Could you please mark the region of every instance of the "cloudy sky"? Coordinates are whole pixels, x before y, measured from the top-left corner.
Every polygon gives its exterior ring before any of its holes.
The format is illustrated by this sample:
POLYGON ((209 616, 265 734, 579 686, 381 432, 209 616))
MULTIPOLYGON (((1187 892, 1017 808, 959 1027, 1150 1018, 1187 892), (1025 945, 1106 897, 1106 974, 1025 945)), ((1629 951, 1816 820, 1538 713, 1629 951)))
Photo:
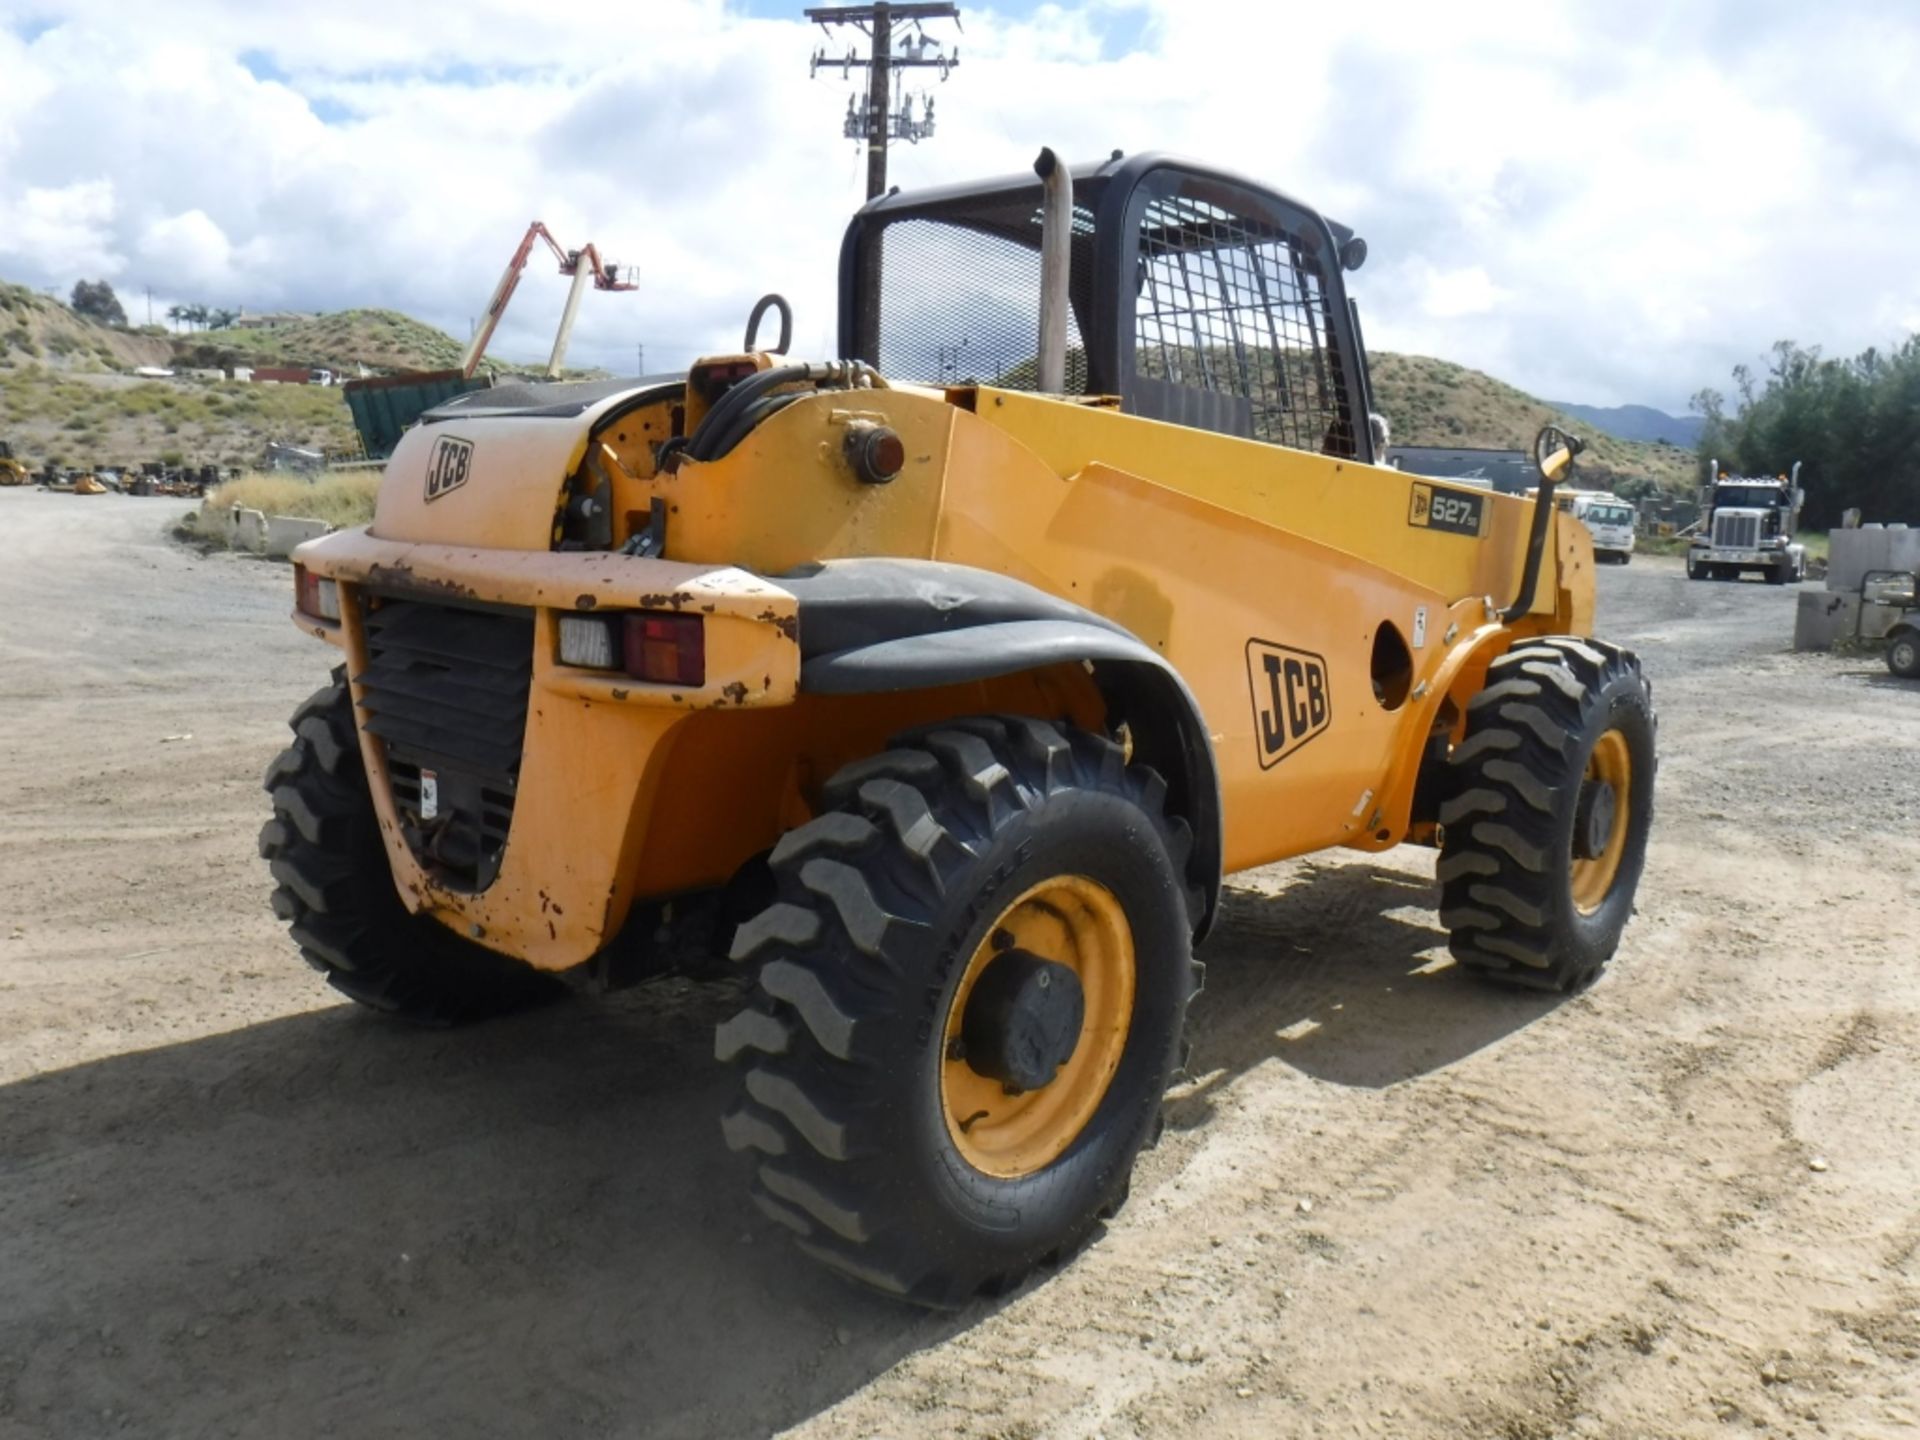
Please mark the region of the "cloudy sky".
MULTIPOLYGON (((1361 231, 1372 257, 1353 281, 1373 346, 1441 355, 1558 399, 1684 408, 1688 394, 1785 336, 1844 354, 1920 331, 1920 7, 1907 0, 1743 0, 1298 4, 1285 0, 1092 0, 1066 5, 962 2, 961 65, 938 92, 938 137, 894 152, 892 179, 905 187, 1024 169, 1042 142, 1085 160, 1117 148, 1181 150, 1271 182, 1361 231)), ((650 371, 735 343, 752 299, 777 288, 796 302, 798 351, 831 350, 835 253, 846 215, 863 197, 864 162, 839 132, 849 90, 837 72, 810 81, 806 59, 824 37, 776 0, 647 0, 566 6, 546 0, 326 0, 0 0, 0 278, 66 292, 77 277, 110 279, 136 321, 178 299, 245 309, 393 306, 464 336, 529 218, 640 268, 639 292, 587 298, 571 359, 631 369, 643 342, 650 371)), ((495 350, 543 357, 566 283, 539 264, 522 287, 495 350)))

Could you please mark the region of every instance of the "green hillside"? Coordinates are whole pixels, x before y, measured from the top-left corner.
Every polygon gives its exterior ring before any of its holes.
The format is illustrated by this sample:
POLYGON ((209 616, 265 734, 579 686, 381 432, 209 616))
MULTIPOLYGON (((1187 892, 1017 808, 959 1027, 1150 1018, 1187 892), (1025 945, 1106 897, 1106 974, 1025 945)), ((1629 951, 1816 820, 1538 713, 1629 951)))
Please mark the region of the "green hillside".
POLYGON ((327 314, 266 329, 226 329, 182 335, 174 341, 176 364, 185 367, 272 366, 324 367, 351 378, 363 366, 373 371, 438 370, 460 365, 464 346, 442 331, 394 311, 382 309, 354 309, 327 314))
MULTIPOLYGON (((23 455, 72 463, 119 464, 179 450, 191 461, 252 461, 268 439, 328 448, 352 445, 352 429, 338 391, 319 387, 223 384, 185 381, 134 383, 124 372, 149 364, 185 369, 248 366, 325 367, 346 378, 360 373, 444 369, 459 365, 463 346, 450 335, 390 309, 352 309, 258 330, 227 329, 180 334, 106 327, 81 318, 59 302, 20 286, 0 284, 0 430, 23 455)), ((1480 372, 1429 357, 1382 352, 1371 356, 1376 405, 1390 422, 1396 444, 1526 449, 1542 424, 1558 420, 1593 442, 1582 468, 1582 483, 1638 497, 1656 488, 1683 495, 1693 487, 1694 459, 1684 448, 1616 439, 1560 416, 1552 405, 1480 372)), ((510 373, 518 368, 489 356, 488 364, 510 373)))
POLYGON ((1580 484, 1636 497, 1656 488, 1675 494, 1690 494, 1696 482, 1694 454, 1683 448, 1620 440, 1557 413, 1552 406, 1488 375, 1438 359, 1378 351, 1369 357, 1376 408, 1389 420, 1395 444, 1514 449, 1528 449, 1542 424, 1559 423, 1589 441, 1592 447, 1580 462, 1580 484))

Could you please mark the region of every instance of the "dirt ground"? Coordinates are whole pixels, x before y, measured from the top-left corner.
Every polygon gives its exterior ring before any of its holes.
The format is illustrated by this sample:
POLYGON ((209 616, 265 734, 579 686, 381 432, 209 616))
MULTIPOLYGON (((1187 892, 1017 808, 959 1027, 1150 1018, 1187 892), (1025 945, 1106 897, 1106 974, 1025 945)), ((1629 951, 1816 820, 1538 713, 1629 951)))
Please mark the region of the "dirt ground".
POLYGON ((1238 877, 1210 946, 1194 1068, 1123 1212, 1079 1260, 1007 1300, 939 1317, 852 1290, 792 1252, 751 1206, 715 1123, 728 1085, 711 1060, 710 1028, 731 997, 679 981, 452 1034, 404 1031, 335 999, 300 962, 267 910, 258 778, 329 659, 286 624, 286 567, 189 553, 160 538, 181 502, 0 492, 0 1394, 0 1438, 98 1436, 819 1436, 1913 1436, 1920 1424, 1920 687, 1890 681, 1877 659, 1787 654, 1794 590, 1686 582, 1672 560, 1601 572, 1601 632, 1640 647, 1662 715, 1658 818, 1638 915, 1607 978, 1569 1002, 1492 991, 1447 965, 1426 851, 1318 858, 1238 877))

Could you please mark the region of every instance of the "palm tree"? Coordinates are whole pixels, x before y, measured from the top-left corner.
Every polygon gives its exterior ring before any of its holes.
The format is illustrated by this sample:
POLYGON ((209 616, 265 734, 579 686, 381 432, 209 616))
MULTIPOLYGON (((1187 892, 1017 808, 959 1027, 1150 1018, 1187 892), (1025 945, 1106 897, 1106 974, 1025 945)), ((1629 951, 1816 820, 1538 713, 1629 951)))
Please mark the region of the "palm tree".
POLYGON ((186 317, 183 306, 176 304, 166 310, 166 318, 173 323, 174 327, 177 333, 181 320, 186 317))

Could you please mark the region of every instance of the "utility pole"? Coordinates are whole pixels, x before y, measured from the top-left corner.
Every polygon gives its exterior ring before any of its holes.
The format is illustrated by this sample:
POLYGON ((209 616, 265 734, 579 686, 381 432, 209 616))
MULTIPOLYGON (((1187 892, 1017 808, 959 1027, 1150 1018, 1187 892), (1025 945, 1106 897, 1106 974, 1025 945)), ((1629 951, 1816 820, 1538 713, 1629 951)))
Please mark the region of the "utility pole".
POLYGON ((642 376, 646 374, 644 358, 644 343, 637 343, 637 367, 636 374, 642 376))
POLYGON ((812 57, 811 70, 815 76, 823 68, 840 68, 845 78, 856 68, 868 71, 869 81, 864 115, 850 104, 845 130, 847 137, 863 141, 868 147, 867 199, 886 193, 888 141, 899 138, 914 143, 933 134, 931 101, 922 120, 914 121, 909 100, 894 114, 891 93, 892 72, 902 69, 937 67, 943 80, 959 62, 958 52, 943 54, 940 41, 924 34, 926 20, 951 20, 959 27, 960 11, 953 3, 893 3, 883 0, 876 3, 806 9, 804 16, 830 33, 837 26, 852 25, 869 38, 869 53, 863 57, 850 48, 844 57, 830 57, 822 48, 812 57), (911 26, 898 48, 894 42, 894 26, 911 26))
MULTIPOLYGON (((959 30, 960 10, 954 3, 894 3, 884 0, 866 4, 808 8, 803 14, 831 36, 835 27, 851 25, 869 38, 869 53, 863 57, 851 46, 843 57, 829 57, 823 47, 813 55, 809 72, 816 77, 822 68, 840 68, 845 79, 857 68, 869 72, 864 114, 850 95, 843 134, 867 145, 868 169, 866 194, 869 201, 886 193, 889 140, 917 142, 934 134, 933 101, 924 100, 922 119, 914 119, 912 98, 903 96, 898 112, 892 106, 892 75, 897 69, 938 68, 943 82, 960 60, 957 46, 950 55, 924 29, 926 21, 951 20, 959 30), (907 27, 896 47, 894 26, 907 27)), ((877 246, 861 266, 861 285, 856 307, 856 356, 877 363, 881 277, 880 259, 877 246)))

